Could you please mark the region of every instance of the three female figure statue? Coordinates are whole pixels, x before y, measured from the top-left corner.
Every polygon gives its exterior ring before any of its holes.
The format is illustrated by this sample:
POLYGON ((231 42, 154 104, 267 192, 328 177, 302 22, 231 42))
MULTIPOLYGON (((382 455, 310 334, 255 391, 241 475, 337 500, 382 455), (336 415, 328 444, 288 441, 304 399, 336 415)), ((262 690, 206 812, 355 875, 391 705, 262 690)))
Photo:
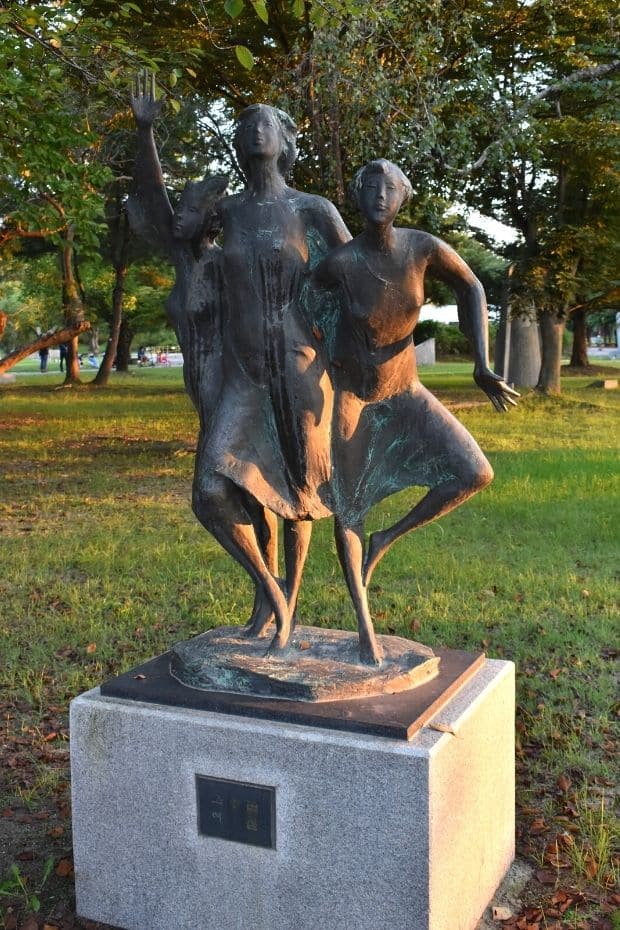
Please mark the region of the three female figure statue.
POLYGON ((412 189, 398 168, 382 160, 369 164, 356 176, 356 198, 368 225, 354 241, 333 205, 323 198, 299 192, 285 184, 296 155, 295 126, 285 113, 263 104, 246 108, 238 119, 234 140, 238 161, 248 183, 241 193, 220 199, 222 180, 209 179, 185 189, 175 215, 168 201, 150 128, 158 110, 153 87, 138 81, 132 102, 140 139, 131 207, 139 228, 163 228, 176 271, 176 284, 167 306, 184 354, 186 386, 199 412, 201 422, 192 502, 196 516, 253 579, 257 592, 247 635, 262 636, 274 616, 277 631, 268 651, 277 655, 287 648, 313 520, 334 514, 338 554, 358 618, 361 661, 372 665, 382 662, 367 604, 367 586, 375 566, 397 538, 456 507, 492 479, 491 467, 470 435, 418 381, 412 335, 423 300, 423 279, 426 270, 452 285, 459 299, 459 315, 475 354, 474 378, 499 410, 513 402, 514 392, 488 369, 486 306, 481 286, 466 264, 444 243, 419 231, 393 228, 393 219, 412 189), (366 553, 363 522, 370 507, 393 492, 416 484, 430 488, 425 497, 394 527, 371 536, 366 553), (274 520, 283 517, 286 582, 278 580, 274 520), (336 301, 334 332, 328 333, 322 321, 336 301), (213 244, 218 224, 222 230, 222 249, 213 244), (197 217, 194 225, 185 222, 187 213, 197 217))

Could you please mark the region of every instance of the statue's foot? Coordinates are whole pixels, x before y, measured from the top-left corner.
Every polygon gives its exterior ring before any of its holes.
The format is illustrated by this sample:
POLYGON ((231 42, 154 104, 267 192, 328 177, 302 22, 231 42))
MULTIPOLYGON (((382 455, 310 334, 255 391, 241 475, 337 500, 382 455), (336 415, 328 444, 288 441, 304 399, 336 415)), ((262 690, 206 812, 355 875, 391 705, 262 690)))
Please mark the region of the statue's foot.
POLYGON ((371 534, 368 542, 366 556, 364 561, 362 581, 366 588, 369 584, 374 570, 385 554, 390 546, 391 542, 386 531, 377 531, 371 534))
POLYGON ((250 620, 246 626, 242 628, 241 635, 245 638, 266 638, 270 624, 271 624, 274 618, 273 611, 270 615, 263 619, 258 619, 250 620))
POLYGON ((300 624, 299 617, 296 609, 291 618, 291 634, 292 634, 296 627, 300 624))
POLYGON ((281 658, 287 654, 290 648, 289 635, 284 638, 279 631, 272 640, 266 653, 267 657, 281 658))
POLYGON ((370 666, 381 666, 383 659, 383 652, 374 638, 371 640, 360 639, 359 646, 359 655, 361 663, 370 666))
POLYGON ((242 630, 242 636, 249 638, 263 638, 267 636, 268 629, 275 616, 270 604, 266 599, 265 604, 261 603, 259 609, 255 609, 247 625, 242 630))
MULTIPOLYGON (((247 624, 242 630, 242 636, 249 638, 263 638, 267 636, 268 628, 275 618, 275 616, 271 602, 262 588, 258 587, 256 592, 254 605, 252 614, 247 624)), ((284 594, 287 595, 285 581, 281 579, 277 579, 279 585, 284 594)))

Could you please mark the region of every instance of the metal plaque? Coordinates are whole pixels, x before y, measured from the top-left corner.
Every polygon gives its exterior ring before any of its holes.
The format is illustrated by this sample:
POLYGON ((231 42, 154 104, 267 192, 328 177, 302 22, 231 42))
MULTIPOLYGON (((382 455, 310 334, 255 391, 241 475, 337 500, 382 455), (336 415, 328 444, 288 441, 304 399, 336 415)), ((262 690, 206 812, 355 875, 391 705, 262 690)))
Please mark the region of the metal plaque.
POLYGON ((196 775, 198 819, 198 829, 200 834, 246 844, 275 849, 276 844, 275 827, 275 788, 206 776, 196 775))

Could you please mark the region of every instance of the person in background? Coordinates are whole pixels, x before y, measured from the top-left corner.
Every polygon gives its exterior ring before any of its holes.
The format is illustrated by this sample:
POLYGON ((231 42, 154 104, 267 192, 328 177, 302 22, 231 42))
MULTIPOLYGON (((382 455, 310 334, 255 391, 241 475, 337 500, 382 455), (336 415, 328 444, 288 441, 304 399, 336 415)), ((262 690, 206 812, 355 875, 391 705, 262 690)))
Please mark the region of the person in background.
POLYGON ((46 373, 49 354, 49 348, 43 348, 39 350, 40 366, 40 371, 46 373))
POLYGON ((62 373, 65 369, 67 357, 67 347, 66 343, 60 343, 59 346, 59 369, 62 373))

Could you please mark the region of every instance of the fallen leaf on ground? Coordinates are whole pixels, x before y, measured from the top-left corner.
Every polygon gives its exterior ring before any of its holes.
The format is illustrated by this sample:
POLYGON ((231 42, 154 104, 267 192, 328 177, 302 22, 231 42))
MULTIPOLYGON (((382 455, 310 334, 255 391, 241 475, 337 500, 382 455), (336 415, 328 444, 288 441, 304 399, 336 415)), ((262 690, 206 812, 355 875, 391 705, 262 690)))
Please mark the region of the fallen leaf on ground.
POLYGON ((20 861, 32 861, 37 858, 37 854, 32 850, 24 850, 16 855, 16 859, 20 861))
POLYGON ((492 914, 493 920, 498 921, 504 921, 508 920, 513 916, 511 909, 505 906, 494 906, 492 909, 492 914))
POLYGON ((598 871, 598 864, 595 858, 591 853, 587 853, 585 857, 585 871, 587 876, 590 880, 594 879, 598 871))
POLYGON ((570 787, 572 783, 570 778, 566 775, 563 774, 558 777, 557 782, 558 787, 561 792, 566 793, 570 787))
POLYGON ((59 860, 56 867, 56 874, 61 877, 66 877, 70 876, 73 872, 73 862, 69 859, 64 858, 59 860))
POLYGON ((553 885, 556 883, 557 873, 545 869, 541 869, 536 871, 536 879, 542 884, 549 885, 553 885))
POLYGON ((86 647, 86 653, 89 654, 93 654, 97 649, 97 644, 95 643, 89 643, 86 647))

